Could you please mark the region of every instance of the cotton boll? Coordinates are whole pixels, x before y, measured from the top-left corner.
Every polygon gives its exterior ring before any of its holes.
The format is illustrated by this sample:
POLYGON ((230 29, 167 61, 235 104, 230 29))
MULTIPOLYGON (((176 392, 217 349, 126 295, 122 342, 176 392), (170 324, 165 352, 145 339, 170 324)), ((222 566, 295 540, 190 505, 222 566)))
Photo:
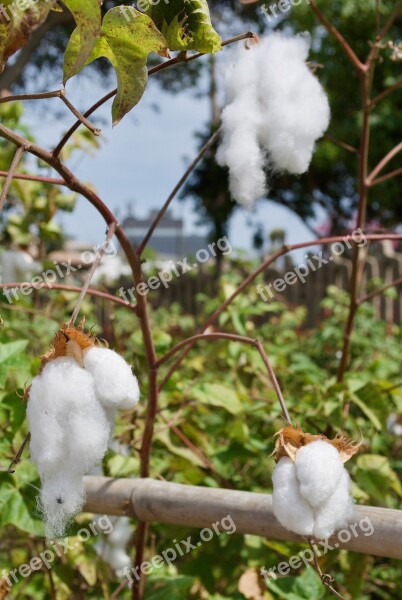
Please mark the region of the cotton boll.
POLYGON ((312 535, 314 524, 314 519, 313 510, 299 492, 299 483, 296 474, 296 469, 295 465, 291 459, 285 457, 280 459, 274 470, 272 477, 273 483, 273 511, 275 516, 281 524, 287 529, 301 535, 312 535))
POLYGON ((127 517, 115 517, 111 519, 113 527, 112 532, 108 535, 107 539, 108 543, 121 548, 125 548, 130 540, 133 534, 133 530, 130 519, 127 517))
POLYGON ((111 568, 115 572, 116 576, 120 578, 125 575, 124 571, 126 567, 130 568, 132 565, 132 560, 125 550, 106 545, 102 550, 100 554, 103 559, 111 568))
POLYGON ((286 171, 297 175, 306 172, 311 161, 316 142, 328 128, 330 116, 328 99, 319 81, 311 72, 306 64, 310 43, 308 36, 287 37, 280 33, 271 33, 268 38, 248 49, 238 48, 234 56, 235 64, 228 72, 225 84, 227 104, 222 113, 222 140, 217 153, 217 160, 220 165, 229 167, 229 186, 232 197, 241 204, 249 206, 267 193, 266 178, 264 168, 269 166, 271 170, 286 171))
POLYGON ((79 366, 72 357, 60 357, 46 364, 41 373, 34 379, 31 387, 27 410, 31 436, 31 456, 37 465, 42 483, 40 500, 48 533, 53 536, 62 535, 65 527, 70 519, 81 510, 84 500, 84 491, 82 476, 90 469, 101 461, 107 449, 111 428, 105 413, 95 394, 93 375, 79 366))
POLYGON ((336 530, 345 525, 352 515, 353 509, 353 502, 350 493, 350 478, 348 472, 343 467, 343 472, 341 478, 335 491, 328 499, 316 509, 315 516, 315 520, 313 533, 316 538, 321 539, 325 539, 331 536, 336 530))
POLYGON ((226 79, 226 92, 228 103, 222 113, 222 127, 223 131, 222 140, 217 153, 217 161, 219 165, 229 167, 229 184, 230 192, 234 200, 247 207, 251 206, 257 199, 263 197, 266 193, 266 177, 264 171, 264 153, 258 142, 258 131, 261 125, 261 116, 258 98, 258 77, 255 48, 251 48, 249 51, 241 50, 236 52, 234 66, 229 70, 226 79))
POLYGON ((260 70, 260 97, 262 110, 264 117, 260 131, 260 142, 268 152, 273 168, 295 174, 306 173, 312 158, 316 140, 322 136, 328 127, 330 118, 330 110, 327 97, 319 81, 311 72, 305 62, 308 56, 310 42, 307 36, 287 37, 280 33, 273 33, 259 45, 257 56, 260 70))
POLYGON ((344 470, 343 463, 340 457, 339 453, 335 447, 322 440, 317 440, 306 445, 299 449, 296 454, 295 465, 297 478, 300 483, 300 494, 307 500, 311 506, 316 507, 329 498, 336 490, 344 470))
POLYGON ((131 368, 122 357, 112 350, 104 348, 92 347, 84 351, 84 366, 86 370, 92 374, 95 384, 95 391, 98 399, 104 407, 112 407, 124 409, 132 408, 139 402, 139 388, 137 379, 133 374, 131 368))
POLYGON ((115 572, 117 577, 123 577, 125 567, 130 567, 132 560, 125 550, 132 536, 133 530, 129 517, 114 517, 110 519, 113 526, 112 532, 99 542, 95 544, 95 548, 99 556, 103 558, 115 572))

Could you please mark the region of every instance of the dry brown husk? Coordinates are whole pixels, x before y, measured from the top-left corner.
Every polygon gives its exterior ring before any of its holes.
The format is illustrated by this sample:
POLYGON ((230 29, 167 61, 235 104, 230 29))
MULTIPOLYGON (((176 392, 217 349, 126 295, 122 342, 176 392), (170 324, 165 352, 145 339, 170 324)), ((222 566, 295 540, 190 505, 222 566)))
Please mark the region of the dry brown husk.
POLYGON ((51 349, 42 357, 41 362, 40 371, 42 371, 46 364, 57 358, 65 356, 69 356, 73 358, 83 367, 83 352, 90 347, 94 346, 95 344, 100 343, 95 336, 84 331, 85 323, 84 318, 77 327, 66 324, 62 325, 55 335, 53 340, 51 349))
POLYGON ((342 433, 338 433, 332 440, 322 434, 312 434, 303 432, 300 427, 287 426, 283 428, 276 434, 277 438, 273 454, 277 462, 284 457, 288 457, 295 461, 297 451, 302 447, 314 441, 322 440, 335 447, 338 451, 343 462, 346 462, 359 451, 362 444, 362 440, 358 442, 354 442, 342 433))

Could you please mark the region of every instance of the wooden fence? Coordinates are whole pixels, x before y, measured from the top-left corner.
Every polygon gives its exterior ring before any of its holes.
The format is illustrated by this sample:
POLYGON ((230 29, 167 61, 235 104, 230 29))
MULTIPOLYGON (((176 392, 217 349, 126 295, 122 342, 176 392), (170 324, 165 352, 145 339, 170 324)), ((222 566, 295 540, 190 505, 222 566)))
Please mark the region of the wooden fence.
MULTIPOLYGON (((320 303, 325 297, 328 286, 333 285, 348 292, 352 266, 350 254, 345 253, 337 257, 328 246, 322 249, 323 256, 328 262, 314 271, 310 268, 303 284, 299 279, 292 285, 287 285, 283 293, 276 293, 272 286, 270 290, 274 298, 282 298, 291 305, 302 305, 307 307, 306 327, 315 326, 321 315, 320 303)), ((212 274, 200 269, 196 276, 186 275, 173 280, 167 289, 162 287, 150 293, 150 301, 155 306, 169 306, 175 302, 179 303, 186 312, 196 315, 200 310, 203 300, 199 298, 199 294, 204 294, 210 298, 216 296, 217 284, 212 274)), ((374 290, 376 285, 386 285, 402 276, 402 253, 396 252, 389 241, 370 244, 370 250, 366 257, 361 294, 369 293, 374 290)), ((390 323, 402 324, 402 294, 398 293, 396 299, 382 295, 376 297, 371 301, 374 306, 377 317, 381 318, 390 323)), ((290 257, 286 256, 264 274, 264 285, 268 286, 278 279, 282 279, 286 273, 291 273, 302 263, 307 264, 307 258, 303 258, 299 263, 294 263, 290 257)), ((265 292, 266 299, 270 301, 270 294, 265 292)), ((311 258, 313 266, 319 262, 311 258)), ((310 256, 318 253, 312 252, 310 256)))

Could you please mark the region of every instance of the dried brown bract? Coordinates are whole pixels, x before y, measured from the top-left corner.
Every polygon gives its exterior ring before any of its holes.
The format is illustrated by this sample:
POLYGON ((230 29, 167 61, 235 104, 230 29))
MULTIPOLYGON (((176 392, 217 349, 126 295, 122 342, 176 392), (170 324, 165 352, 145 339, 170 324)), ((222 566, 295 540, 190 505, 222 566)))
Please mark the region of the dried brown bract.
POLYGON ((350 458, 358 452, 362 444, 362 440, 355 442, 351 440, 342 433, 338 433, 332 440, 321 434, 312 434, 303 432, 299 427, 296 428, 289 426, 283 428, 276 434, 277 438, 273 454, 277 462, 284 457, 288 457, 295 461, 296 453, 300 448, 314 441, 322 440, 335 447, 338 451, 343 462, 347 462, 350 458))

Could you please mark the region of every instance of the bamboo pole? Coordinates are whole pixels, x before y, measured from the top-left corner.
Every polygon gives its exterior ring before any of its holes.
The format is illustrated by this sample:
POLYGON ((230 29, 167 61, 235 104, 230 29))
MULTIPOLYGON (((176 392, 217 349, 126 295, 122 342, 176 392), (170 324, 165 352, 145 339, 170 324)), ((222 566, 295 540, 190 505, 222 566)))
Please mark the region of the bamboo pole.
MULTIPOLYGON (((303 538, 284 529, 274 517, 272 509, 272 496, 267 494, 190 486, 149 479, 114 479, 102 477, 86 477, 87 501, 86 508, 88 512, 112 515, 127 515, 145 522, 158 522, 166 524, 190 526, 197 528, 209 527, 229 514, 236 525, 236 532, 242 534, 251 534, 273 539, 306 542, 303 538)), ((384 508, 356 505, 348 530, 352 534, 349 542, 343 544, 336 535, 331 539, 334 546, 365 554, 398 559, 402 559, 402 511, 384 508), (365 535, 359 527, 355 527, 356 537, 353 533, 353 524, 358 523, 363 519, 369 519, 374 530, 372 535, 365 535)))

